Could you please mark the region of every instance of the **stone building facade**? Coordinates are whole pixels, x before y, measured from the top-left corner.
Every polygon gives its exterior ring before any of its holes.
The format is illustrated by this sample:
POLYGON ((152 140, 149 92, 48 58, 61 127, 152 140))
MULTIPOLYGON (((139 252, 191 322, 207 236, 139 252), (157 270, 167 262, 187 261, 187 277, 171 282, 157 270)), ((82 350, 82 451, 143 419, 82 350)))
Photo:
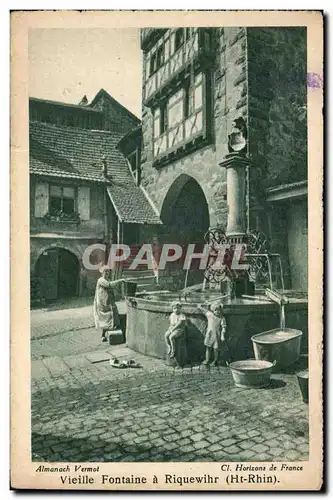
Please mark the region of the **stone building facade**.
POLYGON ((143 29, 141 33, 141 45, 143 53, 143 89, 141 183, 159 212, 163 223, 158 233, 159 242, 188 243, 203 243, 203 235, 209 228, 226 225, 228 210, 228 198, 225 169, 218 165, 228 152, 228 137, 233 129, 235 119, 242 118, 247 128, 248 140, 248 154, 251 160, 247 188, 247 203, 249 228, 265 231, 272 250, 281 254, 287 287, 307 289, 307 257, 303 247, 307 237, 307 141, 306 118, 306 31, 302 28, 266 28, 222 27, 216 29, 199 28, 143 29))
POLYGON ((161 222, 143 191, 137 184, 131 165, 116 146, 124 135, 139 126, 140 121, 104 91, 100 91, 90 105, 83 99, 84 105, 73 105, 30 98, 29 149, 30 171, 30 241, 31 299, 35 302, 93 294, 99 274, 98 270, 87 269, 83 260, 86 249, 93 245, 105 245, 106 252, 93 252, 90 259, 93 265, 107 260, 107 252, 111 244, 124 243, 131 245, 139 244, 141 227, 153 227, 161 222))

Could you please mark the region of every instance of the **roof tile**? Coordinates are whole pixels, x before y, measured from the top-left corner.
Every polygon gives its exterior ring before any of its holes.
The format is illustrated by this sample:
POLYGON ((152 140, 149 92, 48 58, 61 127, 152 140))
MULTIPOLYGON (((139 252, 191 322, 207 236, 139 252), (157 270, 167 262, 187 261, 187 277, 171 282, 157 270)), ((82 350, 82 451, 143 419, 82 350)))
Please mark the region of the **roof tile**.
POLYGON ((135 183, 125 158, 115 147, 123 135, 108 131, 81 129, 54 125, 37 122, 30 122, 30 173, 32 174, 99 182, 105 181, 102 171, 102 157, 106 159, 108 171, 109 193, 117 211, 124 222, 139 223, 160 224, 161 222, 142 190, 135 183))

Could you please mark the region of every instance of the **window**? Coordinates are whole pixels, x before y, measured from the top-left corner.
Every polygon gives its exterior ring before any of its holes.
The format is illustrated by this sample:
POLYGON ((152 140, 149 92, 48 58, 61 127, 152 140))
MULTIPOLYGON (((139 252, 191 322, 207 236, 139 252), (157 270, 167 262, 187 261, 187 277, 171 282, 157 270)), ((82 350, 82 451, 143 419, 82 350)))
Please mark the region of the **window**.
POLYGON ((163 43, 154 53, 153 52, 150 59, 149 70, 149 76, 151 76, 162 66, 163 66, 165 59, 165 48, 163 43))
POLYGON ((209 105, 208 99, 206 98, 204 82, 207 75, 202 73, 192 74, 185 82, 184 85, 175 92, 161 105, 154 110, 153 115, 154 124, 153 129, 153 137, 154 145, 153 149, 155 158, 162 157, 173 151, 173 152, 196 139, 206 138, 206 122, 203 117, 208 115, 204 111, 204 106, 209 105))
POLYGON ((167 131, 168 127, 168 114, 167 103, 165 103, 161 106, 160 125, 160 134, 162 134, 167 131))
POLYGON ((176 51, 183 45, 184 41, 184 30, 185 29, 181 28, 177 30, 175 34, 175 51, 176 51))
POLYGON ((162 135, 167 131, 168 127, 168 112, 167 103, 163 103, 160 107, 155 109, 154 114, 154 138, 156 138, 162 135))
POLYGON ((157 69, 159 69, 164 63, 164 46, 162 45, 158 48, 157 53, 157 69))
POLYGON ((194 81, 188 80, 184 90, 184 114, 185 118, 189 117, 198 109, 202 107, 203 100, 202 97, 203 92, 202 81, 202 74, 198 74, 194 79, 194 81))
POLYGON ((194 96, 195 96, 194 92, 194 88, 188 85, 185 89, 184 92, 185 93, 184 100, 184 114, 185 118, 187 118, 193 113, 194 109, 194 96))
POLYGON ((61 212, 69 215, 75 213, 75 188, 66 186, 50 185, 49 210, 50 215, 56 215, 61 212))
POLYGON ((149 76, 152 76, 156 71, 157 56, 156 52, 151 55, 150 64, 149 76))

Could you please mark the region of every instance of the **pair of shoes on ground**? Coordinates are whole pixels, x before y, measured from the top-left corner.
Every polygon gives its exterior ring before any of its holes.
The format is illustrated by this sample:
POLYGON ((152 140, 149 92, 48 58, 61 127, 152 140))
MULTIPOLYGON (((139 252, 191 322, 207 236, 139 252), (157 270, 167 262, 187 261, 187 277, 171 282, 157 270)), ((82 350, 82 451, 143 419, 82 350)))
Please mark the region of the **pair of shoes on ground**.
POLYGON ((141 368, 141 365, 134 360, 133 359, 129 360, 119 360, 115 358, 114 359, 110 359, 110 365, 115 368, 121 368, 119 369, 128 368, 141 368))

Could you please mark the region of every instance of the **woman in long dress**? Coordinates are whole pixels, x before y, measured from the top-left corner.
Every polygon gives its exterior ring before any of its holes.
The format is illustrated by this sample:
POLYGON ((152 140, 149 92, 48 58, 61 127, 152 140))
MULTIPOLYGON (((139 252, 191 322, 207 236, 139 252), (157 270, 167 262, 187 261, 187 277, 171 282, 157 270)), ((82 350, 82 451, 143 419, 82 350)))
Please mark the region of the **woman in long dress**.
POLYGON ((112 270, 105 265, 102 270, 102 275, 97 281, 93 308, 95 324, 96 328, 102 330, 102 340, 103 342, 107 341, 106 335, 107 331, 116 329, 120 327, 119 313, 116 304, 113 288, 118 284, 125 281, 124 279, 119 279, 112 282, 112 270))

